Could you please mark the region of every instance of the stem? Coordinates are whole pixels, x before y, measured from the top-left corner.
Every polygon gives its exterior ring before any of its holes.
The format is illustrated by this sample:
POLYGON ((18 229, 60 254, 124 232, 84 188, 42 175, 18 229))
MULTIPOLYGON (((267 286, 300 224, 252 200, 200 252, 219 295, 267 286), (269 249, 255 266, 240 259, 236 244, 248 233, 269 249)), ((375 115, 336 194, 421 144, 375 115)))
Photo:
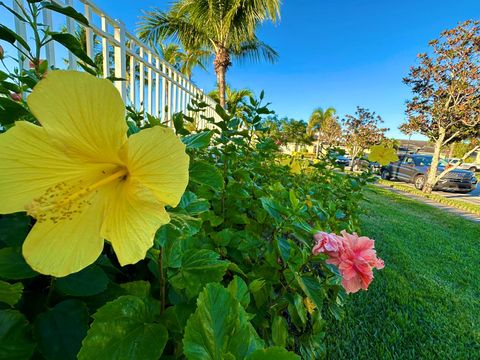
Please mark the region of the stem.
POLYGON ((161 305, 160 314, 163 314, 165 310, 166 294, 166 281, 163 268, 163 260, 164 252, 163 247, 161 247, 158 259, 159 279, 161 305))
POLYGON ((50 283, 48 289, 47 297, 46 300, 46 304, 48 308, 50 305, 52 295, 53 291, 53 287, 54 277, 51 277, 50 279, 50 283))

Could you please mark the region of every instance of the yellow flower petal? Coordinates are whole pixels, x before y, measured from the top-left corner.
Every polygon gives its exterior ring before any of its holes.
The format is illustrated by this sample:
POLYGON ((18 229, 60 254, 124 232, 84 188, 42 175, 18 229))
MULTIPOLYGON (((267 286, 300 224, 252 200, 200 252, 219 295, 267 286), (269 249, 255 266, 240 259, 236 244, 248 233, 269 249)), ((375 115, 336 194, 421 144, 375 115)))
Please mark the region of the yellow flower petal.
POLYGON ((58 277, 62 277, 78 271, 93 263, 99 256, 103 248, 103 239, 100 235, 103 211, 102 198, 97 194, 93 194, 89 197, 90 205, 83 207, 83 211, 73 216, 72 220, 62 220, 55 223, 49 220, 36 223, 28 235, 23 245, 23 256, 29 265, 38 272, 58 277))
POLYGON ((162 204, 153 195, 151 191, 135 180, 129 177, 126 181, 121 182, 116 185, 109 188, 110 192, 104 220, 101 231, 102 236, 111 243, 121 265, 133 264, 145 258, 147 250, 152 247, 155 233, 161 225, 168 223, 170 219, 162 204))
POLYGON ((382 165, 387 165, 391 162, 393 162, 398 161, 398 157, 394 149, 390 147, 381 144, 379 145, 375 145, 371 147, 370 152, 368 159, 371 161, 380 163, 382 165))
POLYGON ((129 171, 131 177, 149 188, 160 202, 172 206, 176 206, 179 202, 188 182, 188 170, 189 158, 185 151, 185 146, 171 129, 158 126, 155 126, 130 136, 124 150, 124 155, 129 171))
POLYGON ((46 130, 48 134, 61 142, 66 152, 92 160, 100 162, 105 161, 118 161, 118 151, 126 140, 127 126, 125 120, 125 108, 119 92, 109 80, 96 78, 90 74, 72 71, 50 71, 47 76, 36 85, 33 91, 27 98, 27 102, 32 112, 46 130))
POLYGON ((56 184, 81 178, 85 169, 77 162, 65 156, 60 150, 50 143, 49 137, 43 128, 27 122, 17 122, 15 126, 4 133, 0 135, 0 213, 10 213, 20 211, 25 211, 25 206, 35 198, 40 196, 56 184))

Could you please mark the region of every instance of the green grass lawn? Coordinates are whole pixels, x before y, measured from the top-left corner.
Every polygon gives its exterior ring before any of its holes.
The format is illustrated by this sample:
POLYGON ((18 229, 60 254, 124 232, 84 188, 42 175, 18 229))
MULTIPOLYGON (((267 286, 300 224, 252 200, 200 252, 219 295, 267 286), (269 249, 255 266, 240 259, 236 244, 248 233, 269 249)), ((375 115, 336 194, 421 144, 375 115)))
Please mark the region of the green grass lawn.
POLYGON ((362 219, 362 233, 376 240, 376 246, 379 256, 385 260, 385 269, 375 272, 375 278, 368 291, 350 295, 347 302, 345 319, 341 323, 331 325, 331 329, 327 336, 328 359, 480 359, 480 225, 385 190, 377 189, 368 193, 365 208, 367 213, 362 219))

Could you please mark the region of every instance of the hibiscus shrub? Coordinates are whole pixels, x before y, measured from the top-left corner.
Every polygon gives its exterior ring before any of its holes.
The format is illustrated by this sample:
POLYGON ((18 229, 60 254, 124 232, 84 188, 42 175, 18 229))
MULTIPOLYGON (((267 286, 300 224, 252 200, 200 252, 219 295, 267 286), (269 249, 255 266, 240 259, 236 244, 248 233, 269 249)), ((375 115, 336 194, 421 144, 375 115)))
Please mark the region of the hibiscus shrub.
MULTIPOLYGON (((335 171, 334 160, 327 158, 313 163, 281 154, 277 145, 266 134, 262 117, 272 112, 262 102, 263 93, 258 100, 253 98, 241 110, 228 113, 219 106, 215 109, 220 121, 205 116, 206 105, 199 98, 191 102, 192 117, 177 113, 171 121, 190 158, 188 185, 177 207, 167 207, 171 222, 159 228, 144 259, 132 265, 120 266, 115 248, 108 242, 95 263, 67 276, 55 277, 36 272, 24 259, 22 249, 25 239, 37 221, 23 212, 0 215, 0 358, 29 359, 253 359, 320 359, 326 354, 323 340, 326 327, 342 317, 342 306, 346 293, 367 289, 373 277, 373 268, 381 269, 384 263, 376 257, 373 240, 350 233, 357 231, 363 187, 371 180, 368 174, 352 175, 335 171), (204 129, 198 129, 199 121, 208 123, 204 129)), ((7 164, 15 163, 4 155, 12 152, 13 119, 38 124, 23 97, 15 99, 0 95, 3 103, 15 101, 10 114, 5 106, 1 112, 12 116, 0 118, 0 160, 7 164)), ((29 93, 32 87, 52 70, 35 65, 31 70, 0 74, 8 82, 18 82, 20 92, 29 93)), ((127 109, 128 135, 132 137, 159 130, 160 119, 127 109)), ((64 234, 65 238, 57 246, 68 248, 73 234, 64 234)), ((159 143, 158 150, 168 155, 168 148, 159 143)), ((79 122, 76 129, 88 130, 79 122)), ((81 106, 90 107, 88 100, 81 106)), ((0 191, 6 182, 0 181, 0 191)), ((120 239, 126 243, 135 239, 120 239)))
MULTIPOLYGON (((343 233, 345 238, 317 232, 339 233, 343 229, 352 232, 358 229, 359 202, 362 198, 362 188, 369 180, 367 175, 352 176, 335 171, 328 159, 315 164, 284 158, 273 141, 263 135, 262 115, 270 112, 253 98, 240 117, 234 117, 217 107, 223 120, 216 123, 207 118, 209 128, 191 133, 183 127, 196 120, 178 115, 175 123, 190 156, 190 182, 178 206, 168 209, 172 221, 159 229, 145 260, 122 268, 108 243, 97 261, 81 271, 62 278, 55 278, 35 273, 24 260, 20 250, 24 239, 34 221, 23 213, 1 216, 0 278, 0 301, 4 304, 0 316, 5 331, 0 339, 0 351, 26 359, 33 355, 47 359, 70 358, 90 359, 99 357, 107 359, 132 358, 244 359, 266 358, 267 354, 283 359, 296 359, 295 353, 306 359, 324 357, 323 337, 328 323, 341 317, 345 290, 354 292, 367 287, 372 277, 372 267, 381 267, 369 239, 343 233), (358 263, 363 266, 359 272, 355 270, 358 263)), ((132 134, 152 126, 148 121, 140 126, 138 114, 129 113, 129 127, 132 134)), ((197 113, 202 114, 204 104, 197 102, 197 113)))

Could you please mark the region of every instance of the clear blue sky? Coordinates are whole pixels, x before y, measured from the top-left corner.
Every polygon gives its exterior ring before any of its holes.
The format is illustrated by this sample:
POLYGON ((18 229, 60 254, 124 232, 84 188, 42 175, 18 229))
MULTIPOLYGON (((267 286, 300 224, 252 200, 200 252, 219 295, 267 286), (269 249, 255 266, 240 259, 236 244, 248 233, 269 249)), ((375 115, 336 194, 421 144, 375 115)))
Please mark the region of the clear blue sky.
MULTIPOLYGON (((383 117, 387 126, 391 128, 389 136, 402 137, 397 128, 404 118, 404 102, 410 95, 410 89, 402 83, 402 78, 407 75, 409 67, 416 63, 416 54, 428 50, 427 42, 437 37, 440 31, 467 19, 480 18, 480 0, 400 0, 396 1, 376 0, 284 0, 281 11, 282 20, 276 25, 266 23, 260 28, 259 37, 279 51, 280 59, 276 64, 261 63, 234 64, 227 74, 227 80, 234 88, 247 87, 257 92, 264 89, 268 100, 279 115, 307 120, 314 107, 335 107, 342 118, 347 113, 353 113, 357 105, 369 108, 383 117)), ((167 10, 171 1, 151 0, 93 0, 96 4, 111 16, 123 21, 129 30, 135 30, 141 10, 156 7, 167 10)), ((194 75, 194 80, 203 88, 210 91, 215 85, 215 76, 212 67, 207 74, 200 69, 194 75)))

